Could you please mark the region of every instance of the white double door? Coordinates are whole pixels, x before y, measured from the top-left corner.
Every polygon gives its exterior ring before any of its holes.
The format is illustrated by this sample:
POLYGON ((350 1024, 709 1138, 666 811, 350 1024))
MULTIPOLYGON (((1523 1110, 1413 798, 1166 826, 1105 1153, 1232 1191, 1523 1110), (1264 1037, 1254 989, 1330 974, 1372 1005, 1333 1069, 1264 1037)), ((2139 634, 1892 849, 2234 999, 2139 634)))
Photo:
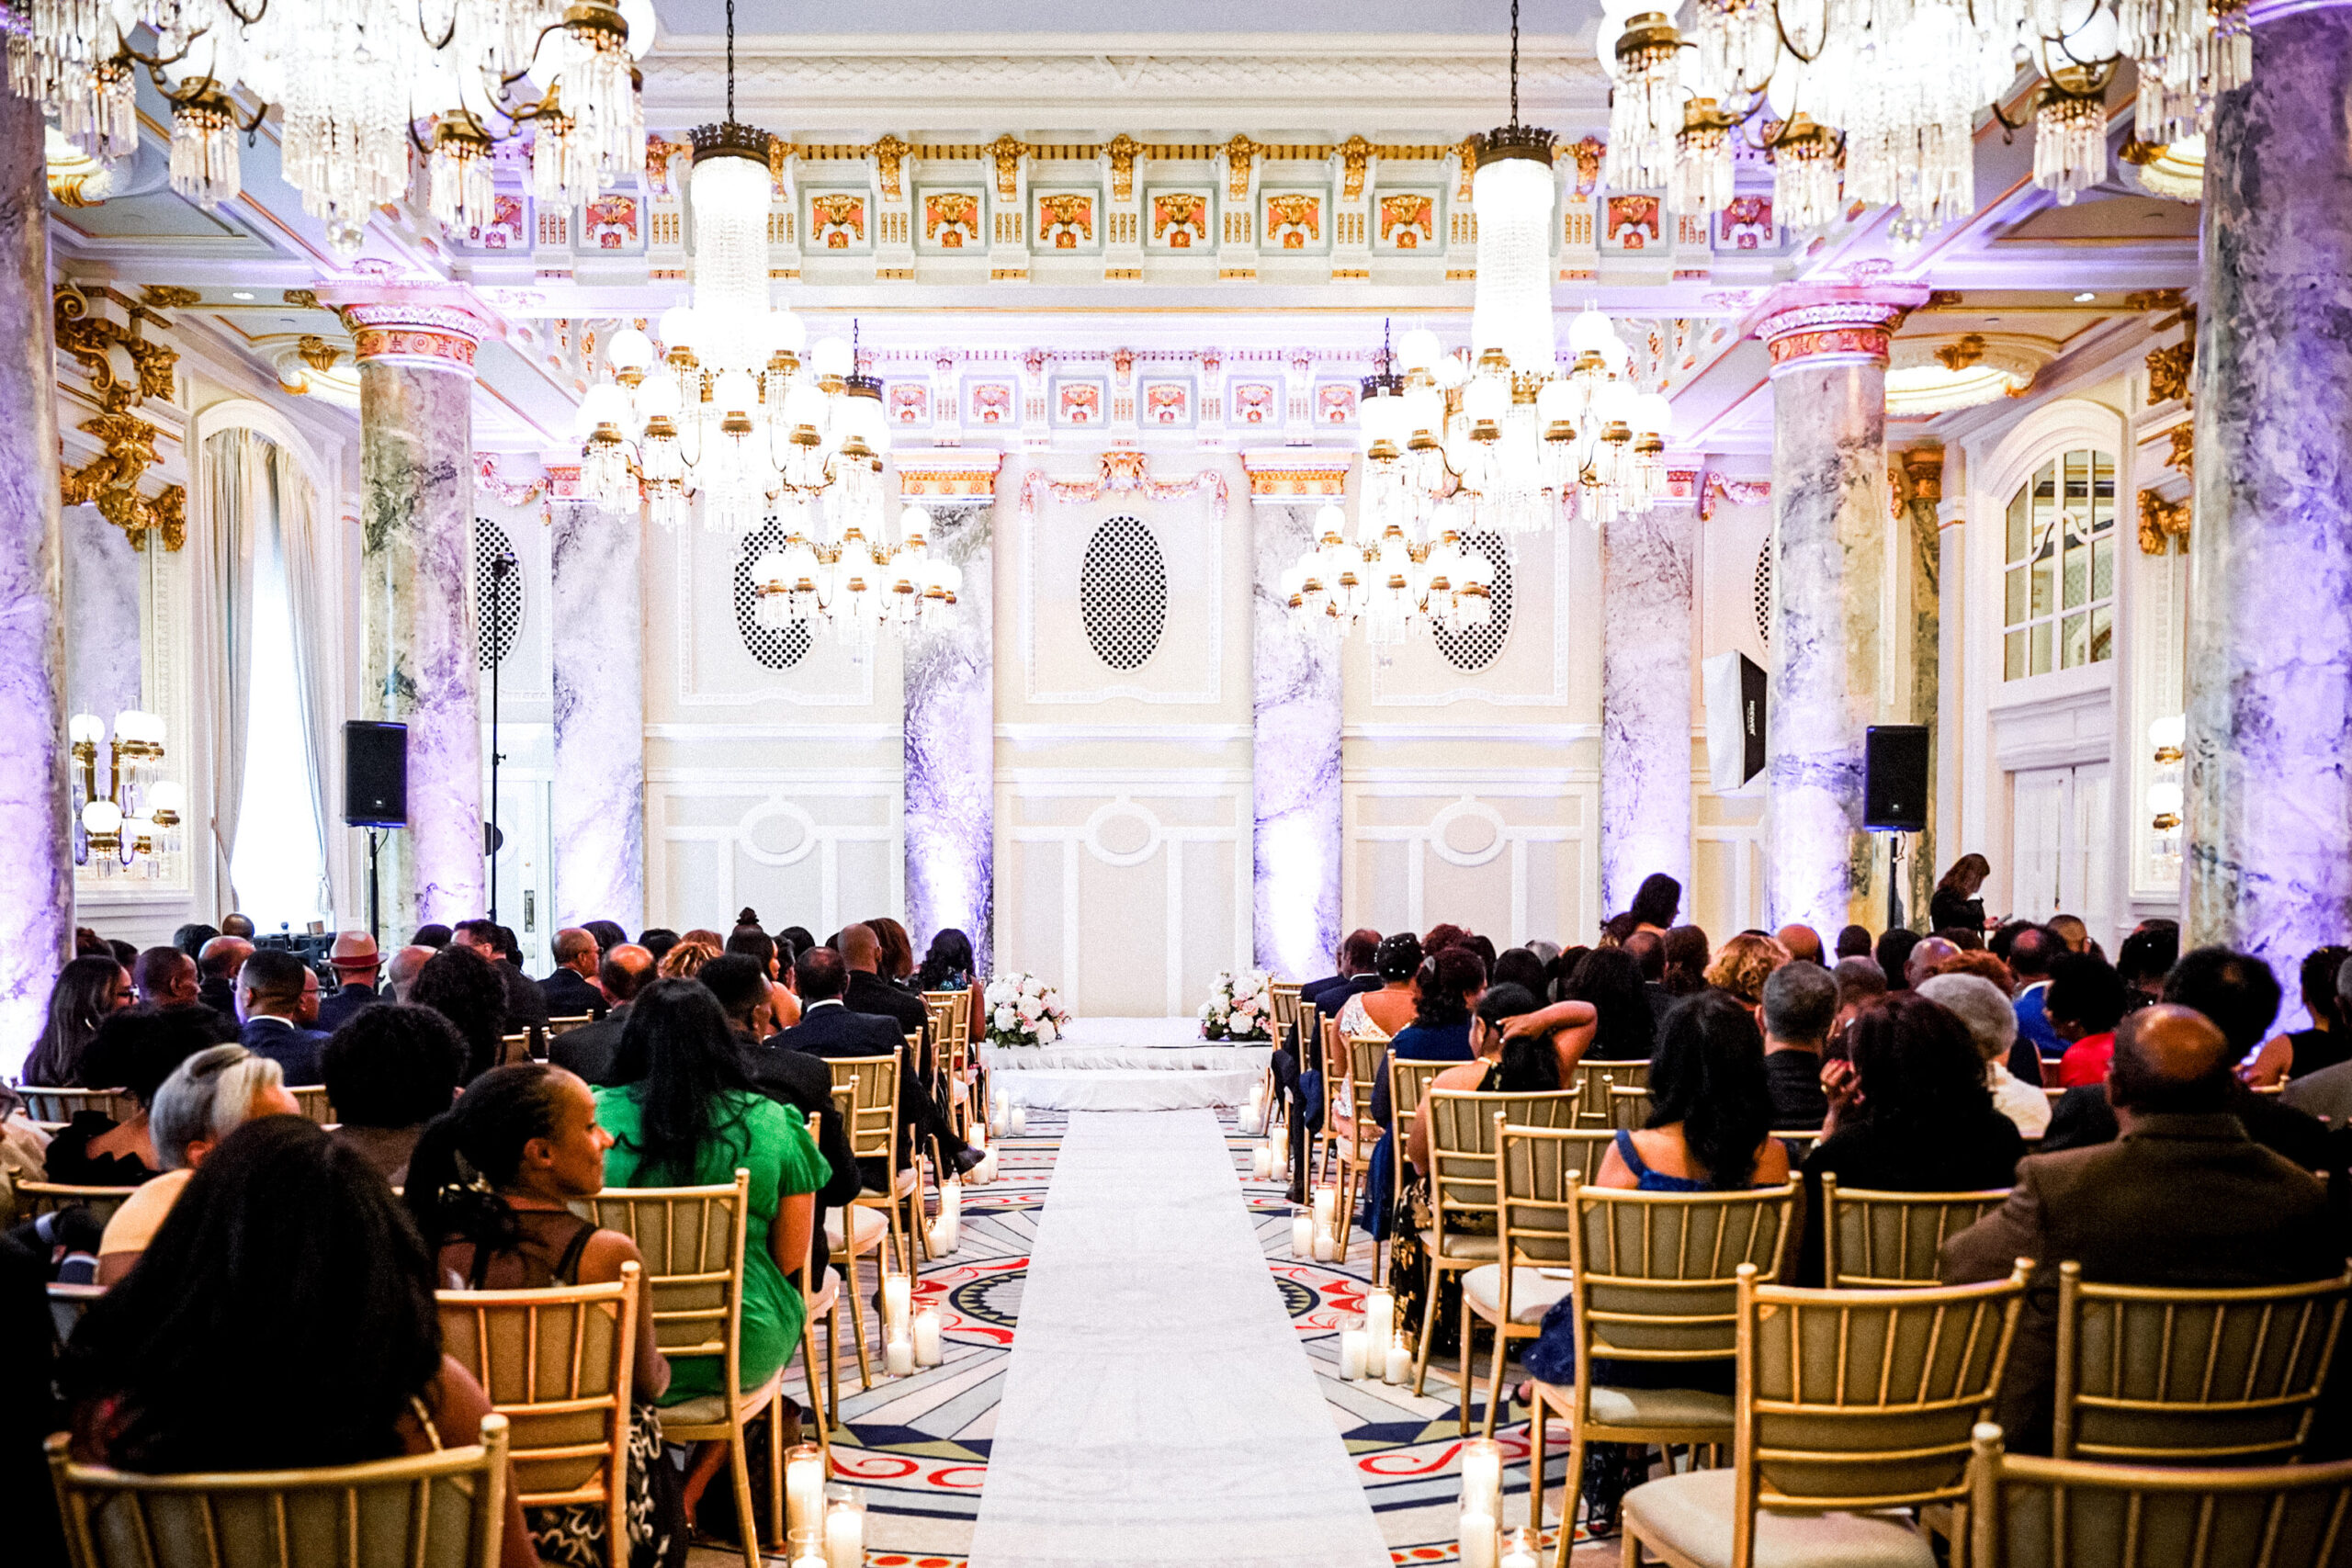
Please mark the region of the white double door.
POLYGON ((2061 912, 2078 916, 2105 945, 2111 942, 2110 874, 2113 835, 2111 770, 2108 762, 2017 771, 2012 776, 2010 908, 2015 917, 2041 921, 2061 912))

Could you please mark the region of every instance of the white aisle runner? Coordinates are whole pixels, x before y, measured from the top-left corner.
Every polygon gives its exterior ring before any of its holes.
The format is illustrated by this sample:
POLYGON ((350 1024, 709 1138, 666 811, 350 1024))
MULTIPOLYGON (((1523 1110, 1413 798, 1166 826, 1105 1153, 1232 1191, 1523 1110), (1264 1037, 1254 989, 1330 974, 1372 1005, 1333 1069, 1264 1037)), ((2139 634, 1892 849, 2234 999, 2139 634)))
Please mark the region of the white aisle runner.
POLYGON ((1387 1568, 1389 1553, 1261 1251, 1220 1126, 1208 1111, 1074 1113, 1056 1162, 1029 1264, 969 1559, 971 1568, 1114 1568, 1132 1564, 1277 1568, 1387 1568))

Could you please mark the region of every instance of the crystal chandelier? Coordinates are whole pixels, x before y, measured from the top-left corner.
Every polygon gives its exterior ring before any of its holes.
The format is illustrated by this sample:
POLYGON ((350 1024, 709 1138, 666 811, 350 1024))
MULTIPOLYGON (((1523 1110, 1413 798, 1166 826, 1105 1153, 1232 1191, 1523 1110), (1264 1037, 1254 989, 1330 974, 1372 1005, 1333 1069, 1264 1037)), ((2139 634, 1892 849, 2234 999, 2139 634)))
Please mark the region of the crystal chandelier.
POLYGON ((932 515, 921 506, 908 505, 899 515, 898 544, 871 539, 860 529, 852 526, 837 545, 826 547, 795 534, 781 551, 764 553, 748 569, 755 596, 755 616, 761 625, 780 630, 797 621, 828 624, 839 640, 856 650, 870 649, 885 629, 899 633, 939 627, 956 603, 962 581, 961 569, 929 549, 932 515))
POLYGON ((492 127, 510 137, 532 130, 534 188, 540 201, 579 204, 638 169, 645 139, 634 59, 650 48, 656 24, 650 0, 271 0, 247 13, 228 0, 34 0, 7 34, 8 80, 12 92, 42 104, 64 135, 104 162, 130 154, 138 141, 133 71, 143 70, 172 108, 170 175, 174 190, 209 209, 241 190, 237 141, 254 135, 273 106, 282 112, 281 169, 340 257, 356 254, 368 214, 408 195, 413 152, 426 163, 431 216, 453 231, 476 227, 489 217, 492 127), (516 96, 536 84, 537 99, 516 96))
POLYGON ((2126 59, 2137 68, 2136 136, 2152 145, 2184 141, 2210 130, 2214 99, 2250 79, 2252 54, 2245 0, 1697 0, 1688 39, 1652 0, 1604 0, 1605 61, 1613 85, 1606 177, 1613 190, 1664 189, 1670 210, 1695 215, 1720 211, 1733 198, 1730 137, 1747 135, 1773 162, 1776 217, 1796 230, 1822 228, 1851 203, 1894 207, 1893 237, 1906 245, 1975 210, 1973 137, 1976 115, 1988 107, 2008 130, 2035 127, 2034 182, 2064 204, 2108 176, 2106 89, 2126 59), (2010 121, 2000 107, 2023 62, 2043 77, 2026 119, 2010 121))
POLYGON ((1317 517, 1317 542, 1279 579, 1278 592, 1304 626, 1344 637, 1363 626, 1374 645, 1394 644, 1419 626, 1455 633, 1489 620, 1494 564, 1482 549, 1464 543, 1464 511, 1458 502, 1446 502, 1433 514, 1431 534, 1425 539, 1413 538, 1400 521, 1374 524, 1368 510, 1360 513, 1356 539, 1347 538, 1345 511, 1333 504, 1321 508, 1317 517))
POLYGON ((72 853, 75 865, 93 865, 101 877, 133 869, 149 879, 167 874, 182 848, 180 828, 185 804, 184 789, 177 782, 159 777, 164 758, 165 725, 160 716, 140 710, 126 710, 116 716, 106 791, 98 789, 97 752, 107 728, 96 714, 76 714, 68 720, 68 736, 72 758, 72 853))

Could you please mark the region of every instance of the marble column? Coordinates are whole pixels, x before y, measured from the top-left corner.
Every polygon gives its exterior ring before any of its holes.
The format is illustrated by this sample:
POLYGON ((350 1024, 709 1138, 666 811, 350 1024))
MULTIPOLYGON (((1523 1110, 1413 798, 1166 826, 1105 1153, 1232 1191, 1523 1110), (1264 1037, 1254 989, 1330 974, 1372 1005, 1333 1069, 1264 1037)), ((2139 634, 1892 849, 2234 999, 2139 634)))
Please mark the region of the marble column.
POLYGON ((42 118, 38 105, 0 94, 0 269, 9 279, 0 293, 0 1075, 15 1077, 40 1030, 53 977, 72 953, 74 922, 63 624, 62 541, 42 118))
POLYGON ((944 626, 908 637, 903 660, 905 872, 907 919, 919 958, 939 930, 957 928, 970 938, 980 974, 992 967, 994 812, 993 523, 990 508, 964 508, 960 520, 940 509, 931 547, 962 570, 958 603, 944 626))
POLYGON ((1279 577, 1313 544, 1320 504, 1261 503, 1253 507, 1252 641, 1253 962, 1272 973, 1301 982, 1328 973, 1340 936, 1342 805, 1340 789, 1342 711, 1340 650, 1337 642, 1302 628, 1278 591, 1279 577))
POLYGON ((1663 871, 1689 890, 1692 885, 1693 824, 1691 786, 1693 561, 1696 496, 1668 497, 1645 515, 1613 518, 1602 526, 1601 612, 1600 863, 1603 909, 1611 914, 1628 908, 1645 876, 1663 871))
POLYGON ((2256 6, 2251 85, 2219 99, 2207 143, 2196 377, 2196 510, 2191 547, 2187 696, 2187 944, 2226 943, 2264 955, 2290 987, 2304 953, 2352 928, 2352 112, 2344 85, 2352 76, 2352 9, 2341 5, 2256 6))
POLYGON ((491 321, 458 289, 423 288, 334 299, 354 335, 361 385, 363 671, 371 716, 407 725, 408 829, 387 835, 385 906, 391 939, 403 942, 419 923, 450 923, 486 913, 479 655, 472 558, 470 416, 474 353, 491 321))
POLYGON ((1754 330, 1770 349, 1774 405, 1774 618, 1768 709, 1768 922, 1808 924, 1828 941, 1847 923, 1884 924, 1884 877, 1871 839, 1862 830, 1864 730, 1876 718, 1883 671, 1881 604, 1890 526, 1885 501, 1884 377, 1892 331, 1925 291, 1793 288, 1768 301, 1754 330))
POLYGON ((634 507, 624 514, 584 503, 558 503, 553 510, 550 545, 553 705, 552 836, 555 908, 560 927, 609 919, 633 933, 645 924, 643 753, 643 614, 640 592, 641 517, 634 507))
POLYGON ((1894 497, 1898 606, 1908 642, 1907 655, 1895 673, 1894 721, 1927 726, 1932 738, 1925 810, 1928 826, 1909 845, 1901 895, 1911 929, 1928 931, 1930 901, 1940 870, 1937 829, 1937 756, 1941 744, 1938 720, 1940 700, 1940 509, 1944 452, 1939 446, 1910 448, 1894 457, 1888 467, 1894 497))

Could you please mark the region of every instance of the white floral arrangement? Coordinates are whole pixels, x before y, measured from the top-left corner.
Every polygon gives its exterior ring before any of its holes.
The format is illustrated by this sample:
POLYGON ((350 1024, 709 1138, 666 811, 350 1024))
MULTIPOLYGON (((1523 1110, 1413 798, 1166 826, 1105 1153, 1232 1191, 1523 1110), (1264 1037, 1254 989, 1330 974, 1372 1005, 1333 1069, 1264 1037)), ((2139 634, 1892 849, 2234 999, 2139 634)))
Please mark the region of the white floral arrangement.
POLYGON ((1238 974, 1221 970, 1213 982, 1210 999, 1199 1010, 1204 1039, 1246 1042, 1272 1040, 1272 976, 1265 971, 1252 970, 1238 974))
POLYGON ((1031 973, 1021 972, 991 977, 984 990, 987 1015, 986 1042, 1004 1046, 1050 1046, 1067 1030, 1072 1015, 1060 1003, 1057 992, 1031 973))

